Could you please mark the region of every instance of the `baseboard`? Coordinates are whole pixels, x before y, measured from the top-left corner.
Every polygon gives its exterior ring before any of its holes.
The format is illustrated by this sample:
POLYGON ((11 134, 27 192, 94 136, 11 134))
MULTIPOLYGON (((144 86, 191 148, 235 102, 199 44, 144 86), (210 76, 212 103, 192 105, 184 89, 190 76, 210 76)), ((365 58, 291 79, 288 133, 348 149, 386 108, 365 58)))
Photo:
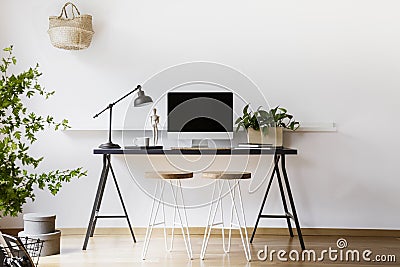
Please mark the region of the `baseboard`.
MULTIPOLYGON (((400 230, 365 229, 350 229, 328 228, 302 228, 303 235, 308 236, 355 236, 378 237, 400 237, 400 230)), ((129 235, 130 233, 128 228, 96 228, 95 233, 97 235, 129 235)), ((287 228, 260 228, 257 229, 257 235, 288 235, 288 231, 287 228)), ((86 232, 86 228, 62 228, 62 235, 84 235, 86 232)), ((189 229, 191 235, 204 235, 204 227, 190 227, 189 229)), ((146 228, 142 227, 135 227, 134 231, 136 235, 145 235, 146 228)), ((163 235, 163 228, 155 228, 152 232, 156 235, 163 235)), ((221 235, 221 229, 214 229, 212 233, 214 235, 221 235)), ((251 234, 254 228, 250 227, 248 229, 249 234, 251 234)), ((239 235, 239 231, 233 231, 233 235, 239 235)), ((180 231, 175 231, 176 234, 180 234, 180 231)), ((167 229, 169 234, 171 229, 167 229)), ((294 228, 294 234, 296 234, 296 230, 294 228)))
MULTIPOLYGON (((302 228, 302 232, 304 236, 354 236, 377 237, 400 237, 400 230, 370 229, 351 229, 329 228, 302 228)), ((95 230, 95 235, 130 235, 130 232, 128 228, 100 228, 100 227, 95 230)), ((287 228, 267 228, 261 227, 257 229, 257 235, 288 235, 288 231, 287 228)), ((62 235, 86 235, 86 228, 60 228, 62 235)), ((189 227, 190 233, 192 235, 204 235, 204 227, 189 227)), ((13 229, 2 229, 1 232, 12 235, 17 235, 19 231, 24 230, 20 228, 13 229)), ((145 227, 135 227, 134 231, 136 235, 145 235, 146 229, 145 227)), ((163 235, 163 228, 153 228, 153 235, 163 235)), ((211 235, 221 235, 221 229, 214 229, 211 235)), ((248 231, 250 235, 254 228, 249 226, 248 231)), ((239 235, 239 231, 232 231, 233 235, 239 235)), ((175 234, 179 235, 181 231, 175 231, 175 234)), ((166 230, 170 233, 171 229, 170 228, 166 230)), ((295 229, 293 229, 295 235, 297 234, 295 229)))

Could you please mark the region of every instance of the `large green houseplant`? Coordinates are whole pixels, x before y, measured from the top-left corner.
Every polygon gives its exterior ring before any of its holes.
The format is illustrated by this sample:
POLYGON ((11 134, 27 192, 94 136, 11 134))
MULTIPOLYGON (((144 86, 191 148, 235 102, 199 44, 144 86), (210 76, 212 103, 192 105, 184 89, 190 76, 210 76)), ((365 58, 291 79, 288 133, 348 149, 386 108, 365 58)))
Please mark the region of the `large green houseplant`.
POLYGON ((244 128, 247 131, 249 143, 268 144, 272 144, 278 146, 283 146, 283 129, 286 129, 294 131, 298 129, 300 123, 294 119, 293 115, 289 114, 286 108, 278 106, 267 111, 260 107, 254 111, 249 111, 250 104, 247 104, 243 109, 243 115, 236 120, 237 132, 240 128, 244 128))
POLYGON ((42 74, 38 69, 38 65, 23 72, 18 74, 9 74, 11 65, 16 65, 16 58, 12 55, 12 46, 2 50, 7 54, 1 59, 0 66, 0 173, 0 217, 8 215, 15 216, 22 211, 22 206, 29 199, 35 200, 34 188, 37 187, 41 189, 47 188, 54 196, 60 189, 63 182, 68 182, 74 177, 78 177, 86 176, 86 172, 79 168, 68 170, 56 170, 44 173, 39 173, 35 171, 43 160, 43 157, 35 157, 29 154, 29 146, 37 141, 37 134, 49 127, 58 130, 62 128, 68 128, 68 121, 64 119, 60 122, 56 122, 52 116, 45 116, 37 115, 24 104, 33 96, 38 95, 47 98, 54 94, 54 91, 48 92, 39 84, 38 79, 42 74))

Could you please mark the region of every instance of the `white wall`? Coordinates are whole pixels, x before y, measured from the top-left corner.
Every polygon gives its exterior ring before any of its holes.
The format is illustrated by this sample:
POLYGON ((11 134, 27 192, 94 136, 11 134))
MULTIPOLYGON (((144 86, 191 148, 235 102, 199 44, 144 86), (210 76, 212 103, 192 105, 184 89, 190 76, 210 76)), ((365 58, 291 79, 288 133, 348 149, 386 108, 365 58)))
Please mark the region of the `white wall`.
MULTIPOLYGON (((287 144, 299 149, 299 156, 290 156, 287 163, 299 215, 303 227, 363 228, 400 229, 400 215, 398 211, 400 183, 398 176, 398 150, 400 146, 397 118, 399 111, 400 29, 399 2, 371 0, 289 1, 104 1, 75 1, 82 12, 93 14, 95 33, 92 46, 84 51, 63 51, 52 47, 47 36, 47 16, 58 14, 64 1, 44 1, 0 0, 0 47, 15 44, 15 54, 19 60, 17 71, 39 62, 43 73, 42 83, 49 89, 56 89, 56 95, 49 101, 34 100, 30 105, 39 112, 55 114, 58 119, 66 117, 78 128, 92 129, 107 126, 107 115, 94 122, 90 117, 108 103, 167 67, 189 61, 210 61, 228 65, 247 75, 261 88, 271 105, 284 105, 300 120, 308 122, 337 122, 337 132, 325 133, 287 133, 287 144)), ((101 157, 92 155, 92 149, 105 140, 106 132, 89 130, 42 134, 39 144, 33 147, 33 153, 46 157, 42 170, 83 166, 88 170, 89 176, 65 185, 61 192, 55 198, 46 192, 37 191, 37 201, 25 205, 25 212, 48 211, 56 213, 58 227, 86 227, 94 197, 101 166, 101 157)), ((151 199, 145 195, 131 179, 124 158, 116 156, 114 163, 133 224, 145 227, 150 209, 151 199)), ((250 226, 254 223, 264 189, 252 194, 245 193, 247 216, 250 226)), ((107 188, 102 211, 107 212, 120 212, 120 207, 113 188, 107 188)), ((190 221, 192 225, 204 225, 207 208, 190 209, 190 221)), ((133 173, 139 180, 147 160, 134 156, 129 163, 138 167, 133 173)), ((267 210, 279 211, 281 207, 276 187, 267 210)), ((2 218, 0 227, 21 227, 21 219, 2 218)), ((120 123, 129 101, 117 107, 116 124, 120 123)), ((99 226, 126 226, 122 221, 99 222, 99 226)), ((262 225, 285 226, 284 221, 263 221, 262 225)), ((255 166, 256 159, 250 165, 255 166)))

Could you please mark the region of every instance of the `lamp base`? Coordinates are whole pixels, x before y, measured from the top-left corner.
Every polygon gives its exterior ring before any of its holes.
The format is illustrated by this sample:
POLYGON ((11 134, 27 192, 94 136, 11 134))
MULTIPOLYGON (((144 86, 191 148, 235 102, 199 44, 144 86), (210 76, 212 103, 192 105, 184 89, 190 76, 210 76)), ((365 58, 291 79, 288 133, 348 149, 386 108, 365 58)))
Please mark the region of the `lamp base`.
POLYGON ((122 148, 119 145, 111 142, 106 142, 108 143, 101 144, 99 147, 99 148, 108 149, 115 149, 122 148))

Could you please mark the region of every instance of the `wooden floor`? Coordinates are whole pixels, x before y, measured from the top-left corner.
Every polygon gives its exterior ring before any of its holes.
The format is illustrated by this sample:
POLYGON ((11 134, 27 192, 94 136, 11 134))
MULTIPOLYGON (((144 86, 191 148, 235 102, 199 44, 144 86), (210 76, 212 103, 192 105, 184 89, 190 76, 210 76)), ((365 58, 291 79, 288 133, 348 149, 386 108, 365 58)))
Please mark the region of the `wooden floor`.
POLYGON ((397 262, 387 263, 369 262, 356 262, 330 261, 327 254, 323 262, 312 262, 306 261, 300 262, 292 261, 282 262, 277 259, 261 261, 257 258, 257 251, 264 249, 267 244, 269 250, 285 250, 288 254, 292 249, 301 252, 297 237, 292 239, 287 236, 257 235, 251 247, 252 255, 252 262, 247 262, 243 252, 240 238, 235 236, 232 240, 232 245, 230 254, 224 254, 222 248, 222 239, 217 236, 211 237, 205 260, 200 260, 199 255, 202 242, 202 236, 198 235, 191 236, 194 260, 188 260, 182 236, 176 237, 173 251, 169 253, 165 251, 163 238, 159 236, 151 239, 146 261, 141 259, 141 254, 143 246, 143 236, 138 236, 138 242, 134 245, 129 235, 98 235, 90 239, 87 251, 81 251, 84 235, 62 235, 62 242, 61 255, 42 257, 39 263, 39 267, 62 266, 74 267, 85 266, 191 266, 307 266, 375 266, 400 266, 400 238, 392 237, 361 237, 339 236, 305 236, 306 245, 308 250, 315 250, 318 256, 323 249, 338 249, 336 242, 340 238, 345 238, 348 245, 344 250, 349 249, 362 251, 368 249, 373 252, 371 258, 378 254, 387 255, 395 255, 397 262))

